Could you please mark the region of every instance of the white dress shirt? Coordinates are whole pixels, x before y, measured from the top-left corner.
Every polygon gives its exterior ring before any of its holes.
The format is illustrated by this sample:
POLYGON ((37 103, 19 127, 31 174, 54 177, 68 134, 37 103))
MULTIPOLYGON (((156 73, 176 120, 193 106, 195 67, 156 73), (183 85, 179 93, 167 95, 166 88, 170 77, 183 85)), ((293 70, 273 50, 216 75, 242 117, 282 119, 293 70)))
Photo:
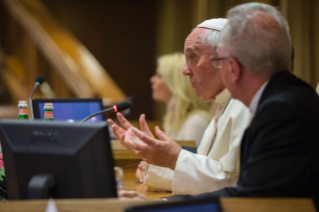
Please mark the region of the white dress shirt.
POLYGON ((251 114, 255 115, 259 101, 264 90, 269 81, 269 80, 265 82, 259 89, 254 96, 250 104, 249 109, 251 113, 251 114))
POLYGON ((239 151, 241 139, 244 131, 249 124, 251 119, 251 115, 246 107, 239 101, 230 99, 230 93, 226 90, 216 97, 216 101, 219 105, 214 118, 206 129, 196 155, 186 150, 181 150, 176 165, 174 172, 171 169, 150 165, 145 173, 144 184, 145 185, 168 190, 172 190, 174 194, 197 194, 214 191, 227 186, 236 186, 239 174, 239 151))

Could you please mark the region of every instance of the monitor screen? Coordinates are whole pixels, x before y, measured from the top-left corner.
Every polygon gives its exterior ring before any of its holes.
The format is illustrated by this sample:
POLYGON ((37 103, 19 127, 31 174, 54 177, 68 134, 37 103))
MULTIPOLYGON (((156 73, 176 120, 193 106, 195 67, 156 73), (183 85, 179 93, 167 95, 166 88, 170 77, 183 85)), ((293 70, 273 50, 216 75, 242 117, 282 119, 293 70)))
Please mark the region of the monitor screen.
POLYGON ((194 212, 192 211, 201 212, 222 212, 221 206, 220 205, 219 198, 215 197, 211 197, 213 198, 209 198, 190 200, 186 201, 166 202, 156 204, 152 204, 140 206, 134 206, 126 209, 125 211, 128 212, 181 212, 194 212))
POLYGON ((47 179, 42 176, 52 176, 54 183, 47 191, 47 197, 60 198, 96 198, 115 197, 117 196, 115 179, 114 174, 114 165, 108 131, 106 122, 91 123, 48 122, 37 120, 38 121, 18 120, 0 120, 0 135, 7 182, 8 199, 27 199, 34 196, 30 187, 32 180, 37 179, 47 179))
MULTIPOLYGON (((54 107, 53 114, 55 121, 64 121, 73 122, 80 121, 85 118, 99 111, 103 110, 102 104, 102 100, 98 98, 92 99, 79 99, 73 98, 75 99, 37 99, 33 100, 34 118, 44 120, 44 104, 47 102, 52 102, 54 107)), ((99 122, 104 120, 103 115, 98 115, 91 118, 86 122, 99 122)))
POLYGON ((218 207, 217 203, 207 203, 203 204, 199 204, 188 206, 190 205, 184 206, 180 206, 170 207, 159 209, 155 209, 143 210, 143 212, 195 212, 193 211, 200 212, 220 212, 218 208, 218 207))

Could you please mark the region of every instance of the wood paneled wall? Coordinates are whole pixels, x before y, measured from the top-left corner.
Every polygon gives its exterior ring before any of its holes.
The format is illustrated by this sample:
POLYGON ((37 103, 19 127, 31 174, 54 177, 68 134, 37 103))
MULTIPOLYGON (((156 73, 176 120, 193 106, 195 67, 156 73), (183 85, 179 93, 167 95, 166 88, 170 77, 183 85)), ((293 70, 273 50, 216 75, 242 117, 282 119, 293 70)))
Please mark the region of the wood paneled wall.
POLYGON ((148 118, 153 118, 153 101, 151 97, 151 88, 149 80, 155 71, 156 59, 155 51, 156 33, 156 1, 142 0, 135 1, 127 0, 114 1, 92 0, 42 0, 49 9, 54 13, 55 17, 83 43, 107 71, 123 91, 129 96, 134 96, 137 100, 133 112, 128 118, 136 120, 141 113, 145 113, 148 118))

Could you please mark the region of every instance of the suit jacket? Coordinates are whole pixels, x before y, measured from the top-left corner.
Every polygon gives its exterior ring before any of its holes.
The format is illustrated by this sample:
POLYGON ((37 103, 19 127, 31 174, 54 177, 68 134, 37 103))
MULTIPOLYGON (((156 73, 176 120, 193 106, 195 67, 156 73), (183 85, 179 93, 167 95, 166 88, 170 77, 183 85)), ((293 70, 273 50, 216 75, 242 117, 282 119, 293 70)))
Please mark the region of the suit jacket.
POLYGON ((256 113, 249 128, 245 132, 242 142, 240 161, 240 176, 236 188, 229 187, 211 193, 207 193, 196 196, 183 196, 184 199, 199 198, 210 196, 234 196, 257 197, 319 197, 319 191, 319 98, 313 88, 287 71, 283 71, 276 74, 271 78, 264 91, 258 104, 256 113))

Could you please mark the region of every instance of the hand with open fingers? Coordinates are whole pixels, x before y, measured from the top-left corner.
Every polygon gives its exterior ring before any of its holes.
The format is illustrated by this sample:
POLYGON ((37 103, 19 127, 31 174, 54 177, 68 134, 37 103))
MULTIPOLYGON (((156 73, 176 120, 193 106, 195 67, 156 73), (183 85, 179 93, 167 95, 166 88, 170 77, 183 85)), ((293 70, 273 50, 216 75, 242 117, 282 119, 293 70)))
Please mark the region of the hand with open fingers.
MULTIPOLYGON (((122 145, 136 154, 136 153, 132 147, 132 142, 133 140, 136 144, 137 143, 141 142, 137 136, 132 132, 132 128, 133 128, 132 124, 126 119, 124 117, 121 113, 117 113, 117 116, 124 129, 117 125, 113 120, 109 119, 108 120, 109 125, 112 127, 112 133, 114 134, 115 138, 119 140, 122 144, 122 145)), ((142 132, 152 137, 154 137, 149 129, 149 128, 145 119, 145 115, 143 114, 142 114, 139 121, 142 132)))
POLYGON ((118 193, 119 200, 148 200, 148 199, 144 194, 136 192, 137 191, 132 191, 120 190, 118 193))
POLYGON ((156 165, 169 168, 173 170, 175 169, 176 162, 179 154, 182 149, 180 145, 176 143, 173 139, 169 138, 164 132, 160 130, 158 126, 155 129, 155 131, 160 140, 154 138, 147 135, 136 128, 132 128, 132 132, 144 143, 132 141, 132 147, 135 151, 137 156, 141 157, 147 163, 156 165))

